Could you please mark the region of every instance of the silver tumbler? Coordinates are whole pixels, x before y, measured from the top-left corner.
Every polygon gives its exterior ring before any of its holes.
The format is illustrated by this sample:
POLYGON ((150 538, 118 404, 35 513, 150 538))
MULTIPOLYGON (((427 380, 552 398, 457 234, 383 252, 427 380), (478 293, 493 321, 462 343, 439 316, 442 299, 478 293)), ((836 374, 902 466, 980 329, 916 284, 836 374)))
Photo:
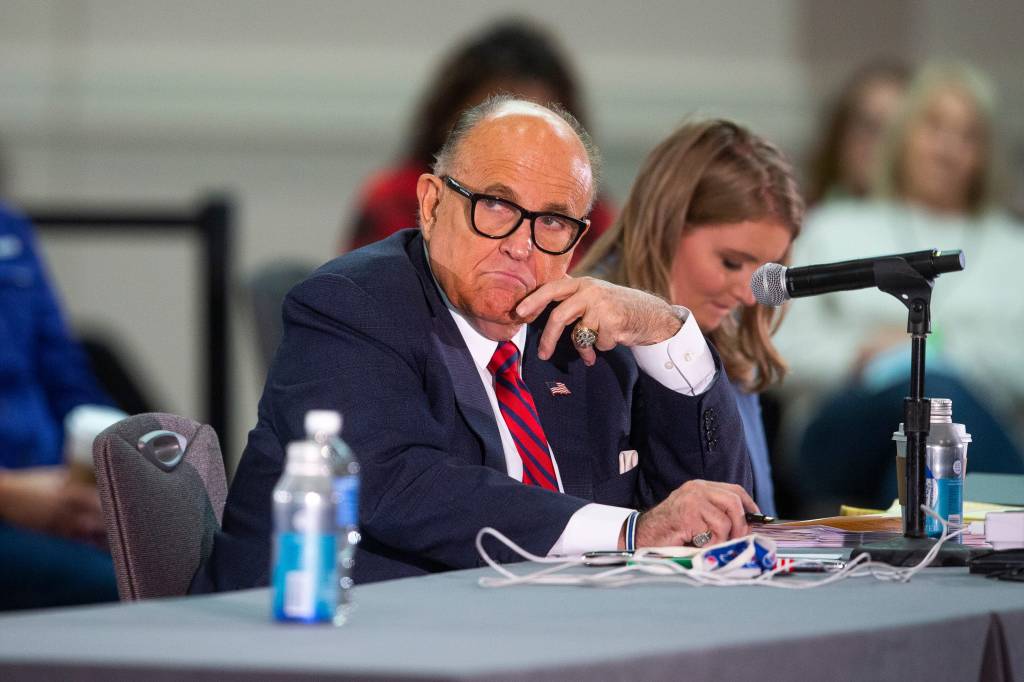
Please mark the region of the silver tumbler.
MULTIPOLYGON (((930 426, 926 446, 925 477, 925 503, 947 522, 961 524, 963 519, 963 485, 967 463, 967 450, 971 437, 964 425, 952 422, 952 400, 944 398, 930 398, 930 426)), ((898 430, 892 435, 897 447, 897 470, 899 499, 906 515, 906 473, 907 441, 902 422, 898 430)), ((924 522, 927 536, 937 537, 942 534, 942 525, 929 515, 924 522)))

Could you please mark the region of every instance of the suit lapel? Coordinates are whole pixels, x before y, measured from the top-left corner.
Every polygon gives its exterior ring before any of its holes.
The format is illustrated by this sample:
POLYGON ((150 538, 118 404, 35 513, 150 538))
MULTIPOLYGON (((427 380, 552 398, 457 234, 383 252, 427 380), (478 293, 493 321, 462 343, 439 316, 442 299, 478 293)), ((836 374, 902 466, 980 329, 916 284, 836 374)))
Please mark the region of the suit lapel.
POLYGON ((490 402, 483 387, 480 375, 450 313, 441 298, 428 267, 421 236, 410 241, 407 252, 420 277, 426 299, 433 318, 431 341, 446 367, 451 378, 458 408, 471 429, 480 439, 484 447, 483 464, 503 472, 507 470, 501 439, 490 402))
POLYGON ((451 377, 458 406, 467 423, 484 444, 484 464, 505 473, 507 468, 500 436, 491 405, 483 386, 480 375, 460 334, 449 316, 446 325, 443 316, 436 316, 432 341, 442 358, 451 377))
POLYGON ((529 327, 523 363, 523 377, 534 399, 543 429, 554 454, 565 493, 586 499, 593 499, 593 484, 589 452, 591 445, 587 437, 586 386, 585 366, 569 344, 560 343, 551 361, 540 361, 537 356, 537 346, 545 317, 529 327), (570 391, 570 395, 553 395, 550 388, 560 382, 570 391))

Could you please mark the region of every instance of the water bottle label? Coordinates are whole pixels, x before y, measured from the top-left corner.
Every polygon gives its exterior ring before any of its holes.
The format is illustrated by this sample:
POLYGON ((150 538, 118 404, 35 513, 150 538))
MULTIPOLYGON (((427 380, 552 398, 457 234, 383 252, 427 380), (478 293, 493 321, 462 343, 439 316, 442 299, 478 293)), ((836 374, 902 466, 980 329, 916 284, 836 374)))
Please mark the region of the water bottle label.
POLYGON ((339 528, 358 525, 359 478, 354 476, 335 478, 333 486, 336 505, 336 523, 339 528))
POLYGON ((312 618, 315 614, 315 603, 316 595, 315 574, 307 571, 293 570, 283 574, 285 586, 283 609, 284 615, 291 618, 312 618))
MULTIPOLYGON (((946 521, 956 524, 962 523, 962 517, 963 501, 962 497, 963 487, 963 480, 957 476, 953 478, 926 479, 927 505, 946 521)), ((941 524, 928 515, 925 521, 925 530, 927 535, 931 537, 940 537, 943 531, 941 524)))
POLYGON ((273 611, 275 619, 311 622, 330 621, 333 617, 337 594, 337 583, 335 565, 336 542, 334 535, 285 532, 277 535, 276 562, 273 573, 273 611))

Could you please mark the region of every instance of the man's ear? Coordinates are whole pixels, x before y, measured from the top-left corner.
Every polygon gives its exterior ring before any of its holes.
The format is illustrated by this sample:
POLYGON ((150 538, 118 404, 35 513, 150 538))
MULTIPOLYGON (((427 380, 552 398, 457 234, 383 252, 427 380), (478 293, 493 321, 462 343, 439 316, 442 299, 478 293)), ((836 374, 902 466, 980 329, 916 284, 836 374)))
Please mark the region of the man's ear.
POLYGON ((437 217, 437 210, 440 199, 442 186, 439 178, 433 174, 425 173, 418 178, 416 189, 417 193, 419 212, 419 223, 425 240, 429 242, 431 233, 437 217))

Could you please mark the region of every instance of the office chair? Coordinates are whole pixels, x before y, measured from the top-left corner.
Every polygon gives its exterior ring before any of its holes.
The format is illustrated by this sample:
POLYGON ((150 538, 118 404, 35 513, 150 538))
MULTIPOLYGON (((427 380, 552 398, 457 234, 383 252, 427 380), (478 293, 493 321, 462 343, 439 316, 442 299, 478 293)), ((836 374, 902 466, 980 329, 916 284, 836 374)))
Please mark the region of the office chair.
POLYGON ((93 448, 97 483, 121 601, 129 601, 157 597, 184 595, 196 570, 212 549, 214 535, 220 526, 227 490, 224 466, 217 436, 212 427, 173 414, 149 413, 128 417, 104 430, 94 441, 93 448))

